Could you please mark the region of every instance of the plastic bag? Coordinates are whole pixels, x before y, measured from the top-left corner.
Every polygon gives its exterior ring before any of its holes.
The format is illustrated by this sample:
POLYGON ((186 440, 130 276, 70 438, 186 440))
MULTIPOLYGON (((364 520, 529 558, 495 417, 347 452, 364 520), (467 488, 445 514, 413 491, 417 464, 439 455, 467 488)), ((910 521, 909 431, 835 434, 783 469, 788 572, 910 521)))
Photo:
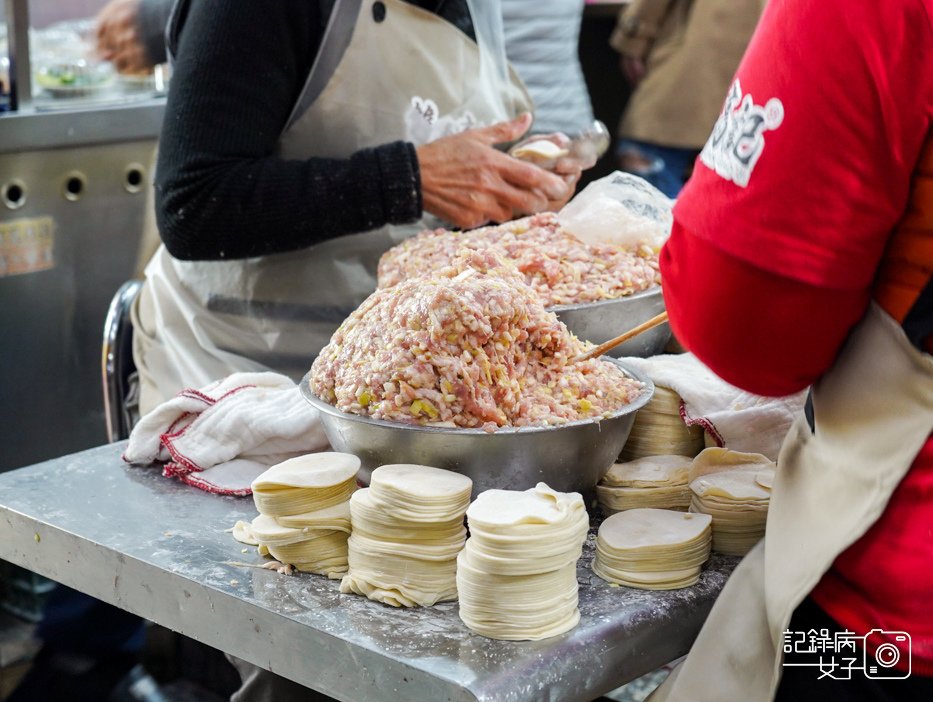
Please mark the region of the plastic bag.
POLYGON ((640 177, 617 171, 590 184, 575 196, 558 214, 561 225, 575 236, 586 243, 609 243, 628 247, 646 244, 659 251, 671 232, 673 201, 640 177))

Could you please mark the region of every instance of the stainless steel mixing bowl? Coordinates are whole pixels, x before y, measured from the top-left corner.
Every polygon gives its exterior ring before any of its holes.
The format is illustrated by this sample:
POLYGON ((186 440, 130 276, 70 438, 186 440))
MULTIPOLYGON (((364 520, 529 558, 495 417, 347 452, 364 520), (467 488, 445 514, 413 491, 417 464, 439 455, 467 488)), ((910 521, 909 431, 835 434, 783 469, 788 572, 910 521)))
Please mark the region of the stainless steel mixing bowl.
POLYGON ((525 490, 542 481, 559 491, 576 491, 592 496, 596 484, 616 460, 628 437, 637 410, 646 404, 654 392, 653 383, 645 376, 634 371, 617 359, 603 357, 604 361, 618 365, 628 375, 646 384, 643 392, 636 400, 604 418, 580 421, 551 427, 502 428, 490 434, 480 429, 428 427, 372 419, 344 412, 318 398, 310 389, 308 374, 301 380, 300 389, 305 399, 319 411, 325 432, 334 450, 354 454, 362 460, 361 480, 368 484, 371 471, 382 464, 411 463, 434 466, 465 474, 474 481, 474 495, 491 488, 525 490))
MULTIPOLYGON (((617 336, 664 311, 665 307, 661 287, 656 286, 647 290, 622 298, 597 302, 549 307, 548 311, 556 313, 558 317, 578 338, 599 344, 617 336)), ((609 354, 616 357, 625 356, 648 357, 662 352, 671 335, 669 325, 664 323, 611 350, 609 354)))

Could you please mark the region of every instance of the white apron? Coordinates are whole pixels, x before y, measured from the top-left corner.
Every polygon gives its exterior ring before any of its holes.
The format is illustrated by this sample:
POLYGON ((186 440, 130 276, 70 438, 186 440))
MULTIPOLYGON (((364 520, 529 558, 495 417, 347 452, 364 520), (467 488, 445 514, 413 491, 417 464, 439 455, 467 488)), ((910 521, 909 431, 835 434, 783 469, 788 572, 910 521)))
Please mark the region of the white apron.
MULTIPOLYGON (((392 226, 330 240, 303 250, 244 260, 179 262, 161 246, 146 270, 147 279, 134 318, 134 353, 140 373, 143 412, 185 387, 199 387, 235 371, 273 370, 299 379, 345 317, 376 289, 376 267, 381 254, 403 239, 439 222, 425 220, 401 227, 392 226)), ((285 159, 346 158, 358 150, 398 140, 422 144, 449 134, 511 118, 533 107, 522 84, 505 62, 498 0, 469 1, 477 42, 434 14, 399 0, 336 0, 317 59, 279 141, 278 154, 285 159)))
POLYGON ((890 497, 933 430, 933 357, 912 345, 899 324, 873 302, 863 320, 854 330, 833 368, 812 387, 815 432, 802 415, 793 425, 781 451, 771 499, 765 538, 741 562, 723 589, 686 660, 651 697, 651 702, 764 702, 774 697, 781 673, 783 635, 796 608, 813 589, 838 556, 864 534, 882 514, 890 497))

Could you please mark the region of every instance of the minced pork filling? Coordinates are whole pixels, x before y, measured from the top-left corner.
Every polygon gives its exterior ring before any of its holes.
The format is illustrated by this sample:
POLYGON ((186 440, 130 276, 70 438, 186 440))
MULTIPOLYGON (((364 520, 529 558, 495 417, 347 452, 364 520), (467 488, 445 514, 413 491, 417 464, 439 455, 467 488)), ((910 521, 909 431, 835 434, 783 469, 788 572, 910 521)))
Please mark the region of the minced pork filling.
POLYGON ((415 424, 483 428, 489 431, 508 426, 546 426, 602 416, 628 404, 642 392, 643 384, 626 376, 618 367, 597 359, 571 364, 570 359, 592 347, 569 332, 514 267, 493 251, 465 251, 450 264, 428 275, 376 291, 344 321, 312 366, 310 384, 314 394, 344 411, 373 418, 415 424))
POLYGON ((451 264, 458 253, 464 249, 479 250, 494 249, 515 265, 547 307, 620 298, 660 284, 658 252, 646 244, 631 248, 610 244, 586 244, 562 228, 555 213, 544 213, 496 225, 468 231, 427 230, 397 245, 383 255, 378 268, 378 284, 380 288, 390 287, 416 276, 420 276, 451 264))

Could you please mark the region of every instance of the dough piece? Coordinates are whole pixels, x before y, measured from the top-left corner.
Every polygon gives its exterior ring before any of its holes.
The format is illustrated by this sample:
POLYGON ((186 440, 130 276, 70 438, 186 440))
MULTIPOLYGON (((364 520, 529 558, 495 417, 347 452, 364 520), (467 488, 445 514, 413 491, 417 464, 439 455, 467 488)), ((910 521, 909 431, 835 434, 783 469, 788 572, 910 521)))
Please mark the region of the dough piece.
POLYGON ((292 515, 279 517, 275 520, 283 527, 300 528, 306 527, 344 531, 350 533, 351 526, 349 500, 321 510, 292 515))
POLYGON ((775 474, 775 471, 771 470, 764 470, 758 472, 755 477, 756 482, 761 486, 769 490, 771 490, 773 486, 773 482, 775 474))
POLYGON ((315 488, 320 489, 331 488, 341 485, 357 475, 361 464, 360 459, 351 454, 332 452, 319 452, 293 458, 272 466, 253 481, 252 486, 253 490, 267 491, 283 488, 315 488))
POLYGON ((281 525, 271 516, 259 514, 251 524, 251 530, 258 542, 267 546, 274 545, 285 545, 295 543, 307 539, 310 529, 300 529, 285 527, 281 525))
POLYGON ((691 482, 698 477, 712 473, 735 470, 742 470, 756 472, 763 470, 776 470, 776 464, 765 456, 761 454, 734 451, 726 448, 713 447, 705 449, 695 457, 691 466, 689 479, 691 482))
POLYGON ((232 532, 234 539, 241 543, 249 545, 258 546, 259 544, 251 530, 251 525, 249 522, 238 520, 232 529, 232 532))
POLYGON ((690 488, 695 494, 705 497, 721 497, 736 501, 745 501, 768 500, 771 493, 756 482, 757 473, 749 471, 733 470, 711 474, 697 478, 690 483, 690 488))
POLYGON ((705 536, 709 531, 712 520, 708 515, 684 513, 658 509, 638 509, 615 515, 607 519, 602 523, 598 532, 598 542, 613 551, 622 552, 633 550, 650 550, 665 547, 678 549, 705 536))
POLYGON ((693 458, 688 456, 666 455, 645 457, 624 463, 615 463, 600 482, 605 486, 640 488, 659 487, 663 485, 686 485, 693 458))
POLYGON ((516 158, 539 164, 544 164, 565 156, 570 153, 567 149, 559 146, 552 141, 545 139, 539 139, 524 143, 512 148, 509 153, 516 158))
POLYGON ((272 466, 253 481, 252 488, 254 503, 260 513, 276 517, 292 516, 325 509, 347 501, 356 487, 356 475, 360 466, 360 459, 350 454, 331 452, 323 452, 297 457, 272 466))
POLYGON ((521 492, 495 489, 485 491, 470 506, 467 511, 468 522, 472 527, 494 533, 542 533, 543 529, 537 525, 551 526, 560 531, 573 516, 585 513, 582 497, 577 493, 558 493, 543 483, 538 483, 537 487, 521 492), (535 525, 532 529, 525 532, 515 528, 524 525, 535 525))
POLYGON ((472 490, 472 481, 463 475, 431 467, 407 464, 382 466, 373 471, 370 487, 357 491, 349 501, 353 531, 349 540, 349 571, 341 582, 341 592, 358 594, 395 607, 427 606, 457 598, 456 577, 456 559, 463 547, 466 534, 463 518, 472 490))
POLYGON ((587 533, 589 521, 581 496, 576 493, 559 493, 540 482, 535 488, 523 492, 491 490, 482 493, 466 512, 471 534, 457 560, 457 584, 460 603, 459 616, 472 631, 491 638, 510 640, 537 640, 561 634, 573 628, 579 620, 576 566, 587 533))

